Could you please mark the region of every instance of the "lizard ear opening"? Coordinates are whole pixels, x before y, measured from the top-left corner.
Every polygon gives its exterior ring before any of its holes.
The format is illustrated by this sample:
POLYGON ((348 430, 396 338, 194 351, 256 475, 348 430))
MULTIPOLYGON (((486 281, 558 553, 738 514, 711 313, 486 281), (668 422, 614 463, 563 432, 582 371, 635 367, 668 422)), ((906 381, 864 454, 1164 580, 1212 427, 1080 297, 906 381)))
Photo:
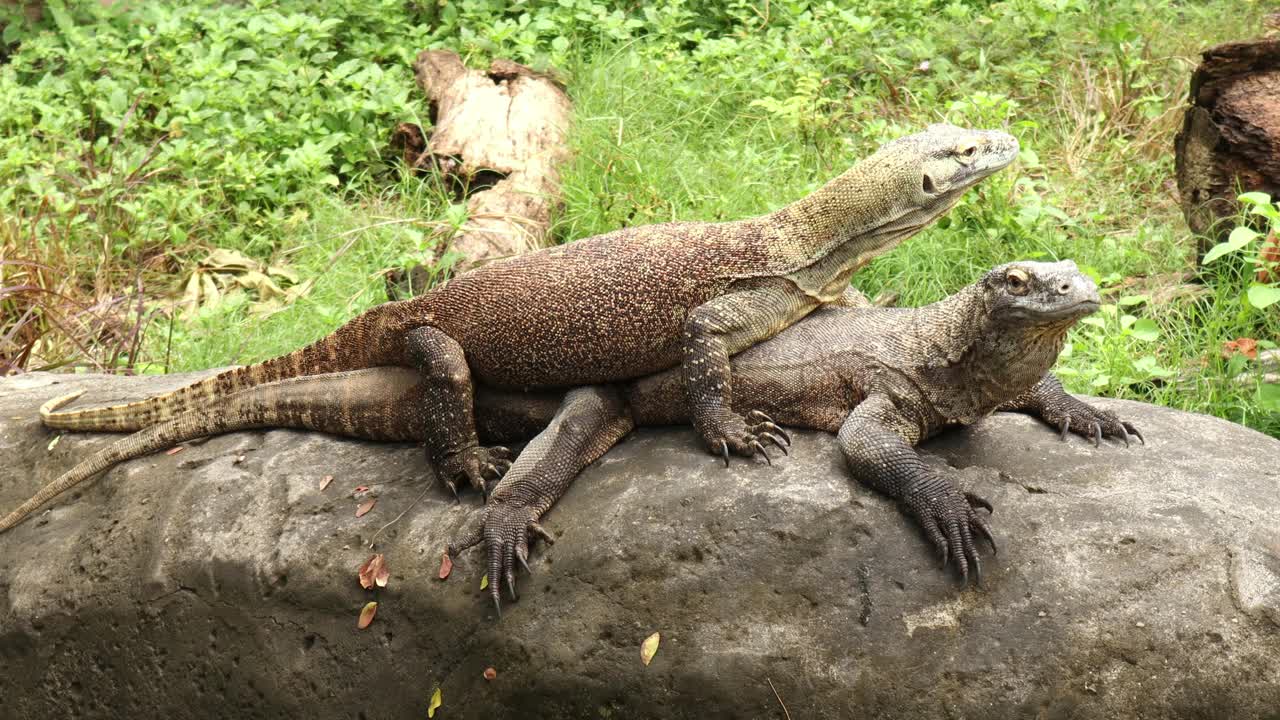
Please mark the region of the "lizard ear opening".
POLYGON ((932 177, 927 173, 923 173, 922 188, 925 193, 932 195, 937 193, 936 185, 932 177))

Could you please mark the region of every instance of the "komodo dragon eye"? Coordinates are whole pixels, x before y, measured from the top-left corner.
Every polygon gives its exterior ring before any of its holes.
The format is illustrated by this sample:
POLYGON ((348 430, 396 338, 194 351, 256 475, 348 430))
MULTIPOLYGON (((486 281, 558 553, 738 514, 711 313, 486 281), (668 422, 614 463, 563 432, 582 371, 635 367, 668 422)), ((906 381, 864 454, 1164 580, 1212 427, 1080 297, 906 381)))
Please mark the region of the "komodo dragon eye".
POLYGON ((967 158, 971 158, 976 154, 977 146, 973 144, 968 144, 957 148, 957 154, 967 158))
POLYGON ((1028 274, 1020 268, 1012 268, 1007 273, 1006 278, 1010 292, 1016 295, 1023 295, 1029 290, 1030 278, 1028 274))

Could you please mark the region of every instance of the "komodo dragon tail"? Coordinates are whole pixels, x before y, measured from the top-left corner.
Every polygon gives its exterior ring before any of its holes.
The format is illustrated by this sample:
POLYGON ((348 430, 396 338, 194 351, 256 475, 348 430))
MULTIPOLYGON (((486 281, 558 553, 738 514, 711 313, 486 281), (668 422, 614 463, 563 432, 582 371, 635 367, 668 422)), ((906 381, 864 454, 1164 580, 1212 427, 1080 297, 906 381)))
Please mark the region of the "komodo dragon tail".
POLYGON ((42 414, 43 423, 49 427, 69 430, 122 432, 139 430, 174 418, 187 411, 214 406, 220 398, 257 386, 290 378, 362 369, 382 365, 399 364, 398 349, 388 339, 400 336, 394 330, 410 313, 407 304, 424 302, 426 295, 415 299, 378 306, 355 318, 329 335, 305 347, 282 356, 259 363, 226 371, 171 392, 126 404, 42 414))
MULTIPOLYGON (((0 521, 0 532, 13 527, 46 503, 118 463, 158 451, 195 438, 254 428, 300 428, 375 440, 400 441, 416 440, 419 432, 396 408, 406 407, 405 394, 412 392, 418 378, 412 370, 397 368, 374 369, 294 378, 258 386, 220 399, 208 407, 181 413, 122 439, 97 452, 51 482, 0 521)), ((82 390, 53 399, 41 406, 40 413, 45 422, 57 417, 56 409, 80 396, 82 390)))

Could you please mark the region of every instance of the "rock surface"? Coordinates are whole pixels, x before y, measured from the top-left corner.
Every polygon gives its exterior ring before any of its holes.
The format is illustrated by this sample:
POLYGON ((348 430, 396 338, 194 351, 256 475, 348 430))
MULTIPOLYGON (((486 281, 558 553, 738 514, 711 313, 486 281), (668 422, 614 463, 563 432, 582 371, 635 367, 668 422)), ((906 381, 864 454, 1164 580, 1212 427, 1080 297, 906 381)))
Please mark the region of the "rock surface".
MULTIPOLYGON (((1061 718, 1276 717, 1280 695, 1280 442, 1224 421, 1130 402, 1100 401, 1142 427, 1146 447, 1066 441, 1028 417, 1002 414, 929 443, 927 451, 993 502, 1000 555, 986 560, 983 587, 963 589, 942 571, 918 531, 890 502, 850 480, 832 437, 798 432, 792 454, 769 467, 738 461, 727 471, 685 429, 640 431, 588 470, 545 520, 560 542, 534 551, 534 577, 521 576, 522 596, 498 622, 478 585, 483 570, 480 552, 462 558, 447 581, 436 580, 442 547, 476 507, 472 497, 459 509, 431 484, 417 448, 380 446, 285 430, 232 434, 127 463, 0 538, 0 717, 196 717, 423 718, 433 689, 443 688, 438 718, 784 717, 782 701, 793 718, 1022 717, 1061 718), (388 588, 365 592, 355 578, 375 531, 405 511, 378 541, 392 571, 388 588), (368 484, 379 499, 373 511, 356 519, 352 488, 368 484), (663 639, 651 666, 641 665, 639 643, 656 630, 663 639), (358 610, 372 598, 381 604, 370 628, 356 630, 358 610)), ((95 402, 130 399, 181 384, 188 378, 92 378, 33 375, 0 381, 0 506, 7 510, 114 435, 66 435, 55 446, 35 415, 41 401, 83 385, 95 402)))

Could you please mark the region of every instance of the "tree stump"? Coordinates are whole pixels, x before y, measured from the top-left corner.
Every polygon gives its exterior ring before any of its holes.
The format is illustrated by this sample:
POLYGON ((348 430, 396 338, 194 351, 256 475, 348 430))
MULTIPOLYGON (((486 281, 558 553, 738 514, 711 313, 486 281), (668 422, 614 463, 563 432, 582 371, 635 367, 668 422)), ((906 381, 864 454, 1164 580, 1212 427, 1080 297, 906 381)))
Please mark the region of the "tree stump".
MULTIPOLYGON (((422 172, 440 172, 458 196, 467 199, 468 220, 451 241, 451 248, 465 256, 459 270, 494 259, 514 255, 543 245, 554 213, 561 204, 559 168, 567 157, 566 137, 571 118, 571 102, 555 79, 508 60, 495 60, 487 70, 468 69, 456 53, 442 50, 422 51, 414 65, 418 83, 427 95, 434 125, 429 136, 417 125, 400 124, 393 142, 401 146, 406 165, 422 172)), ((425 287, 426 271, 420 268, 389 279, 389 290, 401 297, 425 287)))
POLYGON ((1239 209, 1236 198, 1241 192, 1258 191, 1280 197, 1280 38, 1223 44, 1207 50, 1191 81, 1190 100, 1181 129, 1175 140, 1177 181, 1184 215, 1191 230, 1199 235, 1199 256, 1229 233, 1239 209))

